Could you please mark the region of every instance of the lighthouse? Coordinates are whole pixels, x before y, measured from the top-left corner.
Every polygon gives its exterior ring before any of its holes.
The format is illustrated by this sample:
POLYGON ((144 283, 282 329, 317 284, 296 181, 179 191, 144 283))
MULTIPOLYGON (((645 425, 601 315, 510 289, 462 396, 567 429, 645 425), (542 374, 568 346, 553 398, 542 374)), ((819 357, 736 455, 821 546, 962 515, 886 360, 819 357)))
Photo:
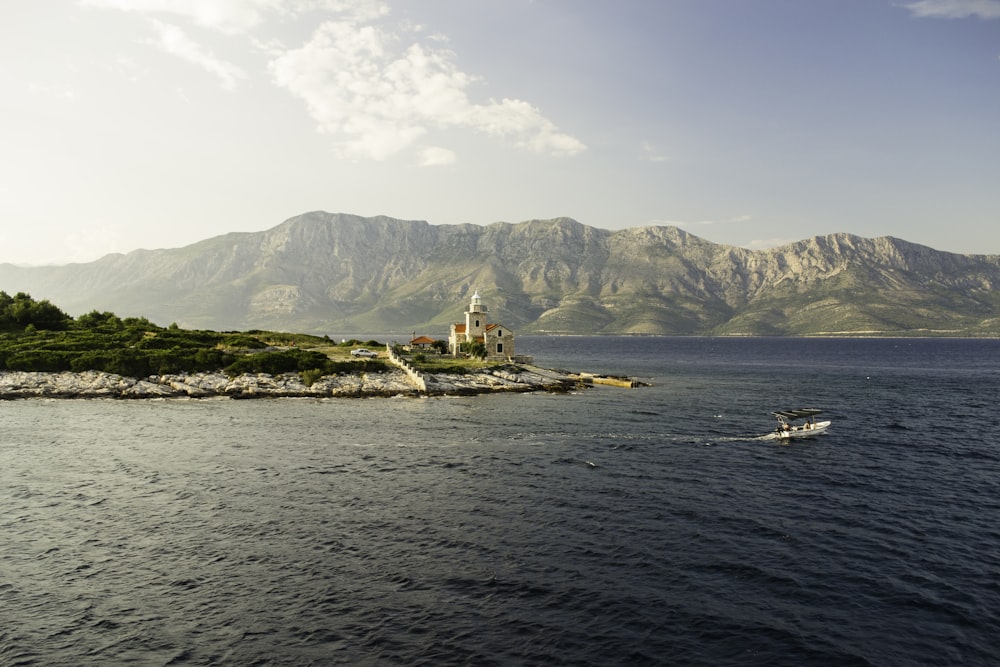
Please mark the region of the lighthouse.
POLYGON ((486 326, 486 315, 488 310, 484 304, 477 290, 473 295, 469 306, 465 313, 466 331, 467 340, 472 340, 482 338, 484 334, 484 330, 486 326))
POLYGON ((462 352, 462 345, 466 343, 475 342, 481 343, 485 346, 488 360, 508 360, 514 356, 514 334, 510 329, 498 323, 488 323, 488 309, 477 290, 473 294, 465 314, 465 323, 453 323, 450 328, 449 345, 450 352, 454 356, 459 356, 462 352))

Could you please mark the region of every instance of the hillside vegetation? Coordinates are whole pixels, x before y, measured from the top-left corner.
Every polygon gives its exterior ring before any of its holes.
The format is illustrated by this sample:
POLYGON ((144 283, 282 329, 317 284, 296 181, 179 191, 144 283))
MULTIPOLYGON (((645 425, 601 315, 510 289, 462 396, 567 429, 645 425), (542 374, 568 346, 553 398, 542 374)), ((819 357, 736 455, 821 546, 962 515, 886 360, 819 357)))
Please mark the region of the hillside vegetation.
MULTIPOLYGON (((92 370, 139 378, 156 375, 218 371, 234 376, 245 373, 299 373, 304 380, 334 373, 383 370, 385 366, 382 360, 360 360, 349 357, 349 348, 362 343, 354 339, 335 346, 328 337, 255 330, 241 333, 182 329, 175 325, 160 327, 144 318, 121 318, 113 313, 93 311, 74 318, 47 300, 36 300, 24 292, 12 296, 0 291, 0 371, 80 372, 92 370)), ((373 340, 363 343, 374 348, 381 344, 373 340)))

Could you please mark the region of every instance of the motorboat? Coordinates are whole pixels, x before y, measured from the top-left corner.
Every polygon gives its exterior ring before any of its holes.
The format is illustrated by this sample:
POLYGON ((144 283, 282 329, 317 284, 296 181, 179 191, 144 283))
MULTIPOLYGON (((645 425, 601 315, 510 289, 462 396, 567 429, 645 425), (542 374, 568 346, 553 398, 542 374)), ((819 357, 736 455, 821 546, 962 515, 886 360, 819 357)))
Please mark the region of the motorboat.
POLYGON ((780 411, 772 413, 779 423, 774 432, 776 439, 787 439, 809 437, 825 432, 831 426, 831 421, 816 421, 815 417, 824 411, 813 408, 803 408, 794 410, 780 411), (794 423, 802 419, 802 423, 794 423))

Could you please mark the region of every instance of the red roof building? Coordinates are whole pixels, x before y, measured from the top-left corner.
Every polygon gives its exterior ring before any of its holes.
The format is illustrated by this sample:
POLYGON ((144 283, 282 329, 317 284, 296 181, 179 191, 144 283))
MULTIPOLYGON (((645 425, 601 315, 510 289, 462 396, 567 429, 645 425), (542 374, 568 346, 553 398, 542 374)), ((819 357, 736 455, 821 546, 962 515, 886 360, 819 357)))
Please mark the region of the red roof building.
POLYGON ((415 348, 426 349, 432 346, 435 340, 427 336, 421 335, 410 340, 409 345, 411 348, 415 348))

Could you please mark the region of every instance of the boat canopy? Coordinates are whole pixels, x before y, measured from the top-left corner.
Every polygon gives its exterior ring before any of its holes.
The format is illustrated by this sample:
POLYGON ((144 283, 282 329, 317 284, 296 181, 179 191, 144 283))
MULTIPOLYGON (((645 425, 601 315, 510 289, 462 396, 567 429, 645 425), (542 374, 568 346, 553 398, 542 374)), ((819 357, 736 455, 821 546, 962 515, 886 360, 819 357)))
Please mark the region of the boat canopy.
POLYGON ((823 411, 819 409, 809 408, 804 408, 802 409, 784 411, 779 411, 772 413, 775 417, 789 419, 800 419, 812 417, 822 413, 823 411))

